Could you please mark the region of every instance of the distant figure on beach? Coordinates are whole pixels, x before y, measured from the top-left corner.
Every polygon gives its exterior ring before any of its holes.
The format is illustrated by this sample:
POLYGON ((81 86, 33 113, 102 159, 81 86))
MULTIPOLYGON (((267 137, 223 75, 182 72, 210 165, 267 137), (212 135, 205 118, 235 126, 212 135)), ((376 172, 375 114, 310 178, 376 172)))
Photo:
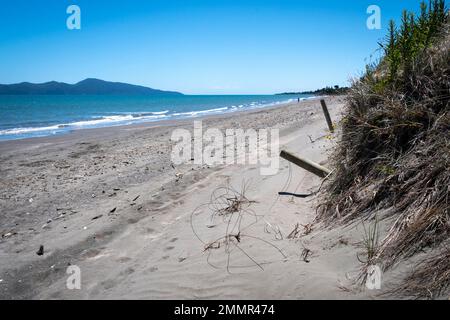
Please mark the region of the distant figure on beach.
POLYGON ((297 98, 297 102, 299 103, 300 102, 300 98, 297 98))

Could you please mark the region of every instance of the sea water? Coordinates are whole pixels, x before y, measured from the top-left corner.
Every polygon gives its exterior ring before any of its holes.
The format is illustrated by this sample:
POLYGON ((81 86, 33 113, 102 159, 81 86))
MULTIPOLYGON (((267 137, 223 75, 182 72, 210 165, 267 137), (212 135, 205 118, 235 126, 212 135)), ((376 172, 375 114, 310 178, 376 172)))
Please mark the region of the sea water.
POLYGON ((136 96, 80 95, 0 95, 0 140, 7 140, 46 136, 66 133, 76 130, 91 128, 124 125, 146 122, 162 121, 170 119, 195 118, 200 116, 225 113, 271 106, 284 103, 312 98, 310 95, 179 95, 136 96))

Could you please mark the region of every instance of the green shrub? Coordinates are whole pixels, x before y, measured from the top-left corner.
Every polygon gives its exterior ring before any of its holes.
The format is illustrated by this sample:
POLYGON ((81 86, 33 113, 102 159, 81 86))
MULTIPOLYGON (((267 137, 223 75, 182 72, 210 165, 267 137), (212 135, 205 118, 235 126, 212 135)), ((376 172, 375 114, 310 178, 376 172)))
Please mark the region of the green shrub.
POLYGON ((389 89, 395 89, 400 88, 406 90, 411 90, 408 86, 409 82, 408 78, 412 71, 413 61, 428 48, 439 34, 440 31, 447 20, 447 11, 444 0, 434 0, 428 5, 423 1, 420 6, 420 14, 417 18, 412 12, 403 11, 400 28, 396 27, 395 22, 391 20, 389 26, 389 32, 384 42, 380 44, 384 52, 384 60, 387 64, 388 69, 387 76, 379 80, 383 83, 383 87, 387 83, 389 89))

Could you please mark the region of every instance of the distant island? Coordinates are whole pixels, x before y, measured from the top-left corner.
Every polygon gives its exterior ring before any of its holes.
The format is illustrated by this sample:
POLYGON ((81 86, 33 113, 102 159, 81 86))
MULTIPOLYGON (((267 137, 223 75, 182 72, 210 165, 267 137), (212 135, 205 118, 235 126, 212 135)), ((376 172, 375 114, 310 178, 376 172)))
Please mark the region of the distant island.
POLYGON ((313 91, 293 92, 287 92, 276 94, 279 95, 285 95, 304 94, 325 95, 338 95, 347 94, 349 89, 348 87, 341 87, 337 85, 333 86, 335 87, 330 87, 328 86, 324 88, 313 91))
POLYGON ((120 95, 182 95, 182 93, 171 91, 165 91, 142 86, 116 82, 110 82, 98 79, 89 78, 74 84, 70 84, 54 81, 36 84, 34 83, 24 82, 16 84, 0 84, 0 95, 84 95, 111 95, 115 94, 120 95))

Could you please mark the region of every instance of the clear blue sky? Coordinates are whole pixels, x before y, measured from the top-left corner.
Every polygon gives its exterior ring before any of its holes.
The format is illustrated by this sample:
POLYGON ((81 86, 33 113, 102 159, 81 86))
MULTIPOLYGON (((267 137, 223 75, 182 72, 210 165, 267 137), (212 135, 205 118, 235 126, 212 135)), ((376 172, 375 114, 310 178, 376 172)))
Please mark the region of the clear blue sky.
POLYGON ((139 84, 162 89, 180 91, 189 94, 224 94, 271 93, 314 89, 328 85, 346 85, 350 77, 360 75, 367 61, 377 48, 377 43, 386 33, 387 21, 392 18, 399 19, 403 8, 418 10, 419 0, 329 0, 325 1, 309 0, 286 1, 282 0, 265 1, 227 0, 126 0, 122 1, 102 0, 5 0, 0 3, 0 83, 60 81, 73 83, 88 77, 139 84), (382 30, 370 30, 366 28, 367 7, 372 4, 380 5, 382 16, 382 30), (72 3, 81 7, 81 30, 67 30, 66 25, 66 9, 72 3))

